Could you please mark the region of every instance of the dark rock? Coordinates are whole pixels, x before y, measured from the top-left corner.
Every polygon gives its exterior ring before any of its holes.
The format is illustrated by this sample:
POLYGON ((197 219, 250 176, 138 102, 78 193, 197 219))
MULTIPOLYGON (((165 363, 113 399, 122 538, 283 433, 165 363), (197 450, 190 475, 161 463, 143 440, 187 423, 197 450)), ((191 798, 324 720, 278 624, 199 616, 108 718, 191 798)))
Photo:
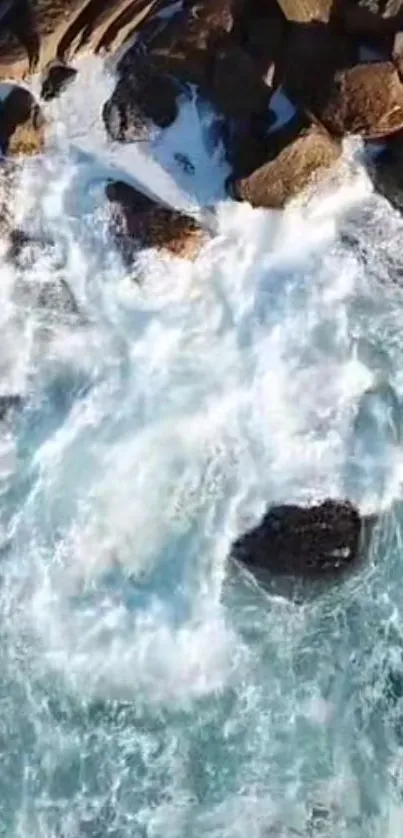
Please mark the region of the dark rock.
POLYGON ((403 129, 403 85, 393 62, 378 62, 380 63, 363 64, 337 73, 334 80, 327 103, 316 110, 316 114, 331 133, 341 136, 347 133, 358 134, 367 140, 383 138, 403 129))
POLYGON ((276 68, 282 56, 289 28, 277 4, 268 4, 264 5, 260 2, 251 3, 244 3, 243 12, 236 21, 236 28, 237 40, 248 55, 254 60, 260 76, 265 77, 272 66, 276 68))
POLYGON ((272 90, 259 75, 253 59, 236 44, 229 39, 224 39, 215 50, 212 61, 210 75, 209 95, 215 107, 228 118, 240 120, 251 119, 257 116, 268 114, 272 90))
POLYGON ((166 128, 174 122, 178 113, 177 96, 179 91, 177 85, 173 79, 167 75, 155 71, 149 61, 143 56, 137 55, 125 69, 111 97, 105 104, 103 108, 103 119, 109 136, 115 141, 128 142, 147 139, 153 124, 161 128, 166 128))
POLYGON ((77 74, 77 70, 69 66, 62 61, 58 60, 53 60, 45 69, 42 78, 41 96, 45 101, 49 101, 59 95, 74 78, 77 74))
POLYGON ((24 88, 15 86, 0 105, 0 144, 5 154, 12 155, 24 154, 32 155, 42 152, 44 145, 44 134, 45 120, 39 106, 35 101, 31 93, 24 88))
POLYGON ((177 211, 159 204, 130 185, 121 181, 108 182, 106 189, 106 195, 112 206, 112 221, 113 231, 125 259, 130 262, 139 249, 154 247, 176 256, 192 260, 196 258, 207 237, 205 232, 195 220, 177 211))
POLYGON ((232 186, 232 194, 236 199, 248 201, 252 206, 279 209, 283 208, 288 201, 302 191, 313 182, 317 182, 327 175, 332 166, 336 163, 341 153, 341 147, 327 133, 313 124, 309 129, 302 133, 282 150, 275 159, 266 163, 247 177, 236 180, 232 186))
POLYGON ((323 503, 309 507, 286 505, 271 508, 257 527, 243 535, 235 542, 231 555, 251 570, 262 569, 273 575, 287 575, 299 577, 314 577, 337 574, 355 565, 359 556, 362 532, 362 520, 359 513, 350 502, 326 499, 323 503))
POLYGON ((354 41, 338 29, 332 28, 321 23, 314 22, 306 25, 296 26, 290 26, 284 53, 282 76, 282 84, 287 95, 297 104, 304 106, 307 110, 316 112, 327 103, 333 85, 335 72, 352 66, 357 61, 357 50, 354 41))

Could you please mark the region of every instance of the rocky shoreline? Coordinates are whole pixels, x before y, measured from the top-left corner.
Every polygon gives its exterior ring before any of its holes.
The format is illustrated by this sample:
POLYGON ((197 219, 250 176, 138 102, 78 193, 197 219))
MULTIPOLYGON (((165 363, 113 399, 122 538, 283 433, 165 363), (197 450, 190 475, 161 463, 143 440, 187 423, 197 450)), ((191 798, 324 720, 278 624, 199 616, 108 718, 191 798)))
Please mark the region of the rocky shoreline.
MULTIPOLYGON (((358 135, 372 153, 367 164, 375 188, 400 210, 403 204, 403 4, 398 0, 239 0, 184 0, 181 6, 162 0, 1 0, 0 5, 0 80, 10 86, 0 104, 0 141, 2 153, 3 202, 2 231, 11 243, 6 255, 13 259, 25 243, 24 232, 15 229, 6 203, 15 170, 23 157, 43 153, 46 122, 40 102, 23 85, 33 73, 41 75, 41 100, 47 101, 59 95, 80 71, 69 63, 81 54, 108 54, 114 59, 117 85, 100 113, 109 141, 123 144, 147 141, 151 131, 167 129, 178 118, 180 97, 188 90, 209 102, 216 114, 217 132, 231 170, 226 186, 228 197, 260 208, 279 210, 308 189, 335 176, 345 136, 358 135), (292 104, 293 117, 279 126, 272 100, 280 93, 292 104)), ((357 563, 362 522, 356 509, 342 502, 328 500, 305 511, 283 506, 280 513, 269 510, 260 527, 236 544, 236 557, 250 566, 266 564, 272 574, 294 571, 297 575, 333 574, 357 563)), ((200 222, 145 195, 124 181, 105 182, 105 200, 110 209, 110 228, 126 263, 132 263, 140 249, 152 247, 179 258, 195 260, 211 233, 200 222)), ((183 164, 192 171, 192 148, 183 164)))

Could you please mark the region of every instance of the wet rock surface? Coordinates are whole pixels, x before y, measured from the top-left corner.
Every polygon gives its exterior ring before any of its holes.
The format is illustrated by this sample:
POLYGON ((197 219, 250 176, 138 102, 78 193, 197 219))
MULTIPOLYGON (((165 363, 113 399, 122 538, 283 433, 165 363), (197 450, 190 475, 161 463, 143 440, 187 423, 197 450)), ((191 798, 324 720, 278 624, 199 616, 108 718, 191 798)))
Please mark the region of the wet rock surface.
POLYGON ((45 120, 40 108, 29 91, 24 88, 14 86, 0 105, 0 143, 3 153, 12 156, 23 154, 32 155, 40 153, 44 146, 44 138, 45 120))
POLYGON ((77 76, 77 70, 60 60, 54 60, 45 68, 42 77, 41 94, 41 98, 48 101, 59 95, 65 88, 77 76))
POLYGON ((355 566, 359 558, 361 541, 363 533, 363 522, 357 509, 349 502, 329 499, 317 505, 306 507, 291 505, 273 506, 264 517, 260 525, 240 537, 235 543, 232 550, 232 556, 252 571, 259 569, 266 571, 272 575, 287 575, 301 577, 333 576, 355 566))
POLYGON ((233 196, 239 200, 247 200, 252 206, 279 209, 283 208, 288 201, 304 190, 315 181, 317 182, 325 177, 331 168, 337 161, 341 153, 341 148, 326 132, 314 125, 300 134, 280 151, 277 156, 256 170, 248 177, 237 180, 230 186, 233 196))
POLYGON ((103 118, 106 129, 112 140, 123 142, 129 142, 148 138, 152 125, 162 128, 166 128, 174 122, 178 114, 177 96, 179 91, 177 84, 171 77, 155 70, 143 56, 134 55, 132 59, 125 67, 111 97, 105 104, 103 110, 103 118))
POLYGON ((114 234, 125 259, 130 262, 139 250, 145 248, 155 248, 175 256, 191 260, 196 258, 207 238, 206 233, 194 219, 170 208, 161 205, 129 184, 121 181, 113 181, 106 185, 106 195, 111 205, 111 221, 114 234))
POLYGON ((328 100, 324 107, 318 109, 317 115, 330 132, 336 135, 342 135, 347 133, 358 134, 368 140, 386 137, 403 128, 403 86, 397 70, 392 62, 381 62, 370 64, 362 64, 336 74, 328 100))

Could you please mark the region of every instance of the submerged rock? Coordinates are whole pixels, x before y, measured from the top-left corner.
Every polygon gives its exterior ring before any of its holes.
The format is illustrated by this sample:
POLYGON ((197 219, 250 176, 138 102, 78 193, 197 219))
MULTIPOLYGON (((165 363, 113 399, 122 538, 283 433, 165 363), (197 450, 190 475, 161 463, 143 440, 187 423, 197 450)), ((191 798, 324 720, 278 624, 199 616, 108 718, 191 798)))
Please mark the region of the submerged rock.
POLYGON ((327 102, 315 113, 331 133, 341 136, 347 133, 359 134, 367 140, 383 138, 403 129, 403 86, 398 71, 392 62, 380 62, 368 64, 362 64, 337 73, 327 102))
POLYGON ((60 60, 53 60, 45 69, 42 78, 41 96, 45 101, 49 101, 59 95, 74 78, 77 74, 77 70, 60 60))
POLYGON ((260 525, 240 537, 235 543, 232 550, 232 556, 253 571, 257 569, 266 571, 272 575, 288 575, 302 578, 337 574, 356 565, 360 551, 363 522, 357 509, 350 502, 326 499, 323 503, 308 507, 285 505, 273 507, 267 512, 260 525))
POLYGON ((206 233, 194 219, 168 207, 162 206, 127 183, 120 181, 108 182, 106 189, 106 195, 112 206, 112 222, 114 233, 125 259, 130 261, 139 249, 153 247, 176 256, 192 260, 196 258, 207 237, 206 233))
POLYGON ((230 185, 230 191, 235 199, 248 201, 252 206, 277 209, 283 208, 288 201, 302 191, 313 182, 322 179, 337 161, 341 153, 341 147, 327 133, 313 124, 307 131, 301 133, 296 139, 292 141, 272 160, 264 164, 249 176, 237 180, 230 185))
POLYGON ((0 144, 4 153, 11 155, 17 155, 21 154, 32 155, 42 152, 44 145, 44 136, 45 120, 40 108, 29 91, 24 88, 15 86, 0 105, 0 144))

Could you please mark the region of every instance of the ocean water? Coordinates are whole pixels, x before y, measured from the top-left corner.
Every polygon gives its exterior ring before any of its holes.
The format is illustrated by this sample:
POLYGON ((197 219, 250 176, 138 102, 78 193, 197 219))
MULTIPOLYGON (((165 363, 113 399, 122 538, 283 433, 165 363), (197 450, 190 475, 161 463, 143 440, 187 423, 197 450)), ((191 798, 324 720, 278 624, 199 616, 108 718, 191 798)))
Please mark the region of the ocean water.
POLYGON ((348 143, 335 181, 277 214, 226 201, 223 187, 228 172, 208 107, 184 96, 178 123, 139 146, 114 147, 105 136, 99 111, 114 85, 113 76, 100 59, 83 60, 77 80, 46 111, 49 125, 45 155, 22 164, 12 195, 16 221, 50 243, 28 247, 15 266, 2 256, 0 271, 0 395, 19 394, 23 403, 0 422, 0 836, 23 838, 317 838, 396 838, 403 835, 403 692, 402 455, 403 343, 402 220, 372 189, 359 143, 348 143), (380 517, 366 562, 355 576, 320 596, 292 602, 275 592, 270 595, 228 564, 230 543, 274 502, 311 500, 330 495, 349 499, 380 517), (128 275, 109 233, 103 187, 107 177, 122 177, 207 221, 217 232, 194 264, 144 253, 140 275, 128 275), (184 172, 177 154, 190 157, 195 172, 184 172))

